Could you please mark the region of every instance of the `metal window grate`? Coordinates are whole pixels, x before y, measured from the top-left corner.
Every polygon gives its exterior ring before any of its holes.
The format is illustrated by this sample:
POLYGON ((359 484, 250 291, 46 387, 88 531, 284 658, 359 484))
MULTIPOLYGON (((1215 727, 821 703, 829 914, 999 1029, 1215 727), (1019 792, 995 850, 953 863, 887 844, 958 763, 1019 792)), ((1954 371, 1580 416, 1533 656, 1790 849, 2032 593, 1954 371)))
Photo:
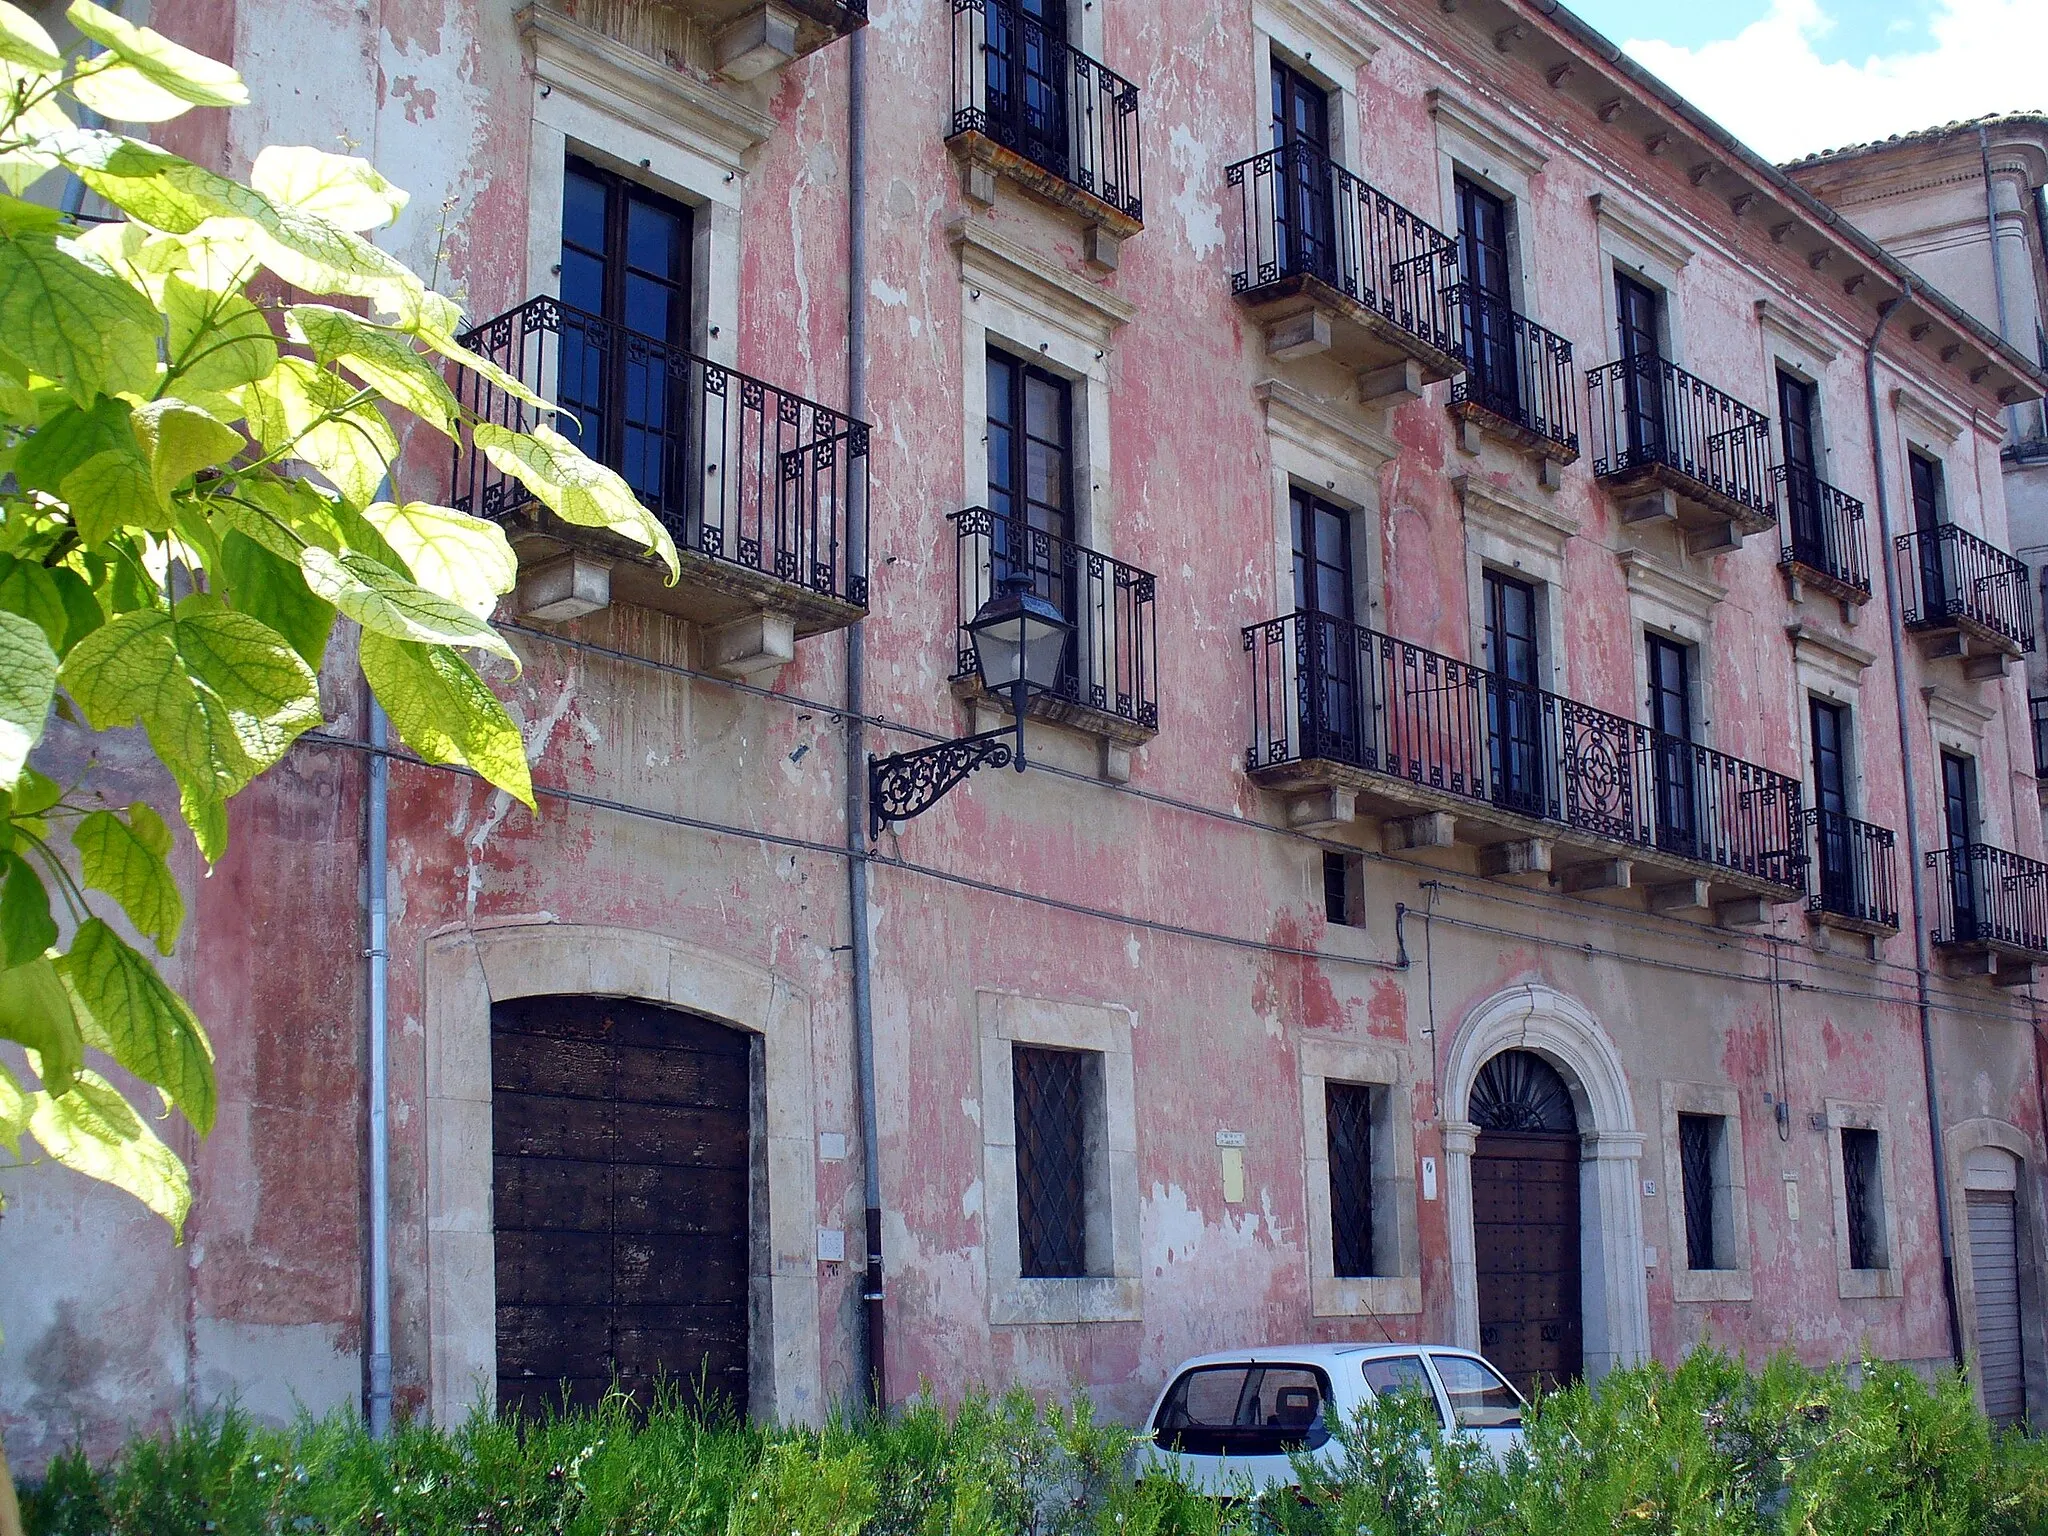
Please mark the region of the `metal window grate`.
POLYGON ((1020 1271, 1026 1277, 1069 1277, 1087 1274, 1085 1198, 1087 1157, 1088 1074, 1095 1061, 1090 1053, 1015 1046, 1013 1052, 1020 1271))
POLYGON ((1846 1127, 1840 1130, 1851 1269, 1861 1270, 1885 1269, 1881 1221, 1882 1214, 1878 1131, 1846 1127))
POLYGON ((1323 885, 1326 920, 1332 925, 1347 926, 1352 923, 1349 898, 1349 865, 1346 855, 1325 851, 1323 855, 1323 885))
POLYGON ((1680 1114, 1678 1120, 1688 1267, 1693 1270, 1709 1270, 1723 1267, 1717 1258, 1713 1219, 1714 1189, 1718 1144, 1723 1128, 1719 1116, 1680 1114))
POLYGON ((1374 1089, 1366 1086, 1329 1082, 1326 1086, 1334 1273, 1340 1278, 1376 1275, 1373 1233, 1372 1130, 1374 1089))

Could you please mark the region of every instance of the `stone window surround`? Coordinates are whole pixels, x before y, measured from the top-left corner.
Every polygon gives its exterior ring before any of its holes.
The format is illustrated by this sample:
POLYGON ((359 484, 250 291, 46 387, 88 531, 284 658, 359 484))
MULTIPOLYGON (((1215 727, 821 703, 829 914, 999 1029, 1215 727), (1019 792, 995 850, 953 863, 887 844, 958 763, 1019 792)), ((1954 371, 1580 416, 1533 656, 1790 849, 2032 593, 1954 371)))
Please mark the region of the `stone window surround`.
POLYGON ((1826 380, 1828 370, 1840 354, 1836 348, 1801 316, 1795 315, 1767 298, 1754 302, 1766 367, 1767 396, 1764 409, 1772 424, 1772 459, 1780 458, 1784 439, 1776 374, 1782 370, 1814 387, 1813 435, 1817 475, 1832 484, 1830 414, 1826 380))
POLYGON ((1463 509, 1466 538, 1465 563, 1471 630, 1469 655, 1477 665, 1487 664, 1484 572, 1490 568, 1529 582, 1536 587, 1536 610, 1543 651, 1539 658, 1539 685, 1553 692, 1568 693, 1565 605, 1557 596, 1566 591, 1566 550, 1579 525, 1548 498, 1541 501, 1472 474, 1451 479, 1463 509))
POLYGON ((1807 701, 1813 697, 1848 706, 1850 733, 1845 747, 1848 814, 1861 817, 1865 803, 1865 780, 1861 748, 1864 729, 1860 690, 1863 674, 1876 658, 1874 654, 1802 621, 1785 626, 1795 660, 1798 704, 1793 732, 1800 748, 1801 777, 1807 784, 1809 806, 1818 804, 1817 787, 1812 781, 1814 759, 1811 714, 1807 701))
POLYGON ((1620 1053, 1593 1015, 1575 1000, 1540 982, 1512 986, 1475 1005, 1460 1023, 1445 1058, 1442 1129, 1453 1315, 1452 1342, 1460 1348, 1479 1349, 1479 1319, 1471 1162, 1480 1132, 1464 1115, 1478 1072, 1492 1056, 1506 1049, 1531 1049, 1559 1069, 1571 1091, 1581 1133, 1581 1257, 1586 1375, 1594 1381, 1614 1367, 1646 1359, 1651 1349, 1639 1173, 1643 1142, 1620 1053))
POLYGON ((1439 228, 1455 239, 1460 234, 1455 183, 1461 176, 1502 198, 1509 208, 1508 233, 1513 283, 1512 301, 1518 312, 1537 319, 1536 284, 1533 233, 1527 226, 1535 206, 1529 181, 1542 172, 1549 158, 1517 127, 1511 127, 1490 113, 1479 111, 1456 95, 1439 87, 1427 91, 1426 97, 1435 126, 1438 174, 1439 228))
POLYGON ((1612 273, 1620 269, 1662 291, 1663 357, 1683 367, 1686 356, 1686 331, 1681 274, 1696 252, 1663 218, 1632 206, 1605 191, 1588 198, 1597 224, 1601 271, 1601 298, 1605 332, 1600 354, 1614 361, 1618 344, 1618 316, 1612 273))
POLYGON ((1624 573, 1634 634, 1632 663, 1635 686, 1633 706, 1621 713, 1639 719, 1649 692, 1646 634, 1654 632, 1690 648, 1689 680, 1691 720, 1696 743, 1712 746, 1713 698, 1709 667, 1715 652, 1710 643, 1713 610, 1727 594, 1723 586, 1663 561, 1636 547, 1618 549, 1615 556, 1624 573))
MULTIPOLYGON (((2037 1320, 2048 1313, 2048 1251, 2044 1251, 2043 1226, 2037 1199, 2039 1162, 2036 1149, 2025 1133, 2005 1121, 1974 1117, 1945 1127, 1943 1137, 1948 1172, 1952 1251, 1965 1259, 1955 1265, 1961 1328, 1966 1342, 1978 1336, 1973 1267, 1966 1261, 1970 1250, 1966 1193, 1973 1185, 1968 1165, 1972 1151, 1997 1149, 2015 1160, 2022 1317, 2037 1320)), ((2022 1342, 2025 1389, 2029 1404, 2048 1400, 2048 1343, 2037 1324, 2023 1331, 2022 1342)))
POLYGON ((773 133, 774 121, 723 92, 662 64, 551 8, 533 4, 520 14, 521 29, 533 59, 533 100, 528 184, 527 283, 520 298, 558 294, 565 159, 572 153, 605 165, 692 208, 692 350, 729 367, 738 357, 741 217, 748 151, 773 133))
POLYGON ((988 480, 986 356, 991 345, 1067 379, 1073 388, 1072 453, 1073 531, 1077 544, 1104 554, 1113 554, 1109 361, 1116 333, 1133 315, 1136 307, 1097 284, 1041 257, 976 218, 958 222, 950 231, 960 259, 963 458, 960 508, 986 505, 988 480))
POLYGON ((1291 492, 1297 486, 1351 511, 1355 612, 1361 625, 1384 629, 1384 555, 1381 536, 1379 471, 1398 451, 1391 438, 1343 406, 1319 400, 1282 381, 1268 378, 1253 388, 1265 414, 1273 511, 1274 588, 1278 615, 1293 612, 1291 492))
POLYGON ((1348 9, 1331 16, 1314 0, 1253 0, 1254 121, 1251 142, 1256 153, 1271 148, 1271 65, 1276 57, 1328 91, 1334 111, 1332 153, 1338 164, 1355 175, 1365 175, 1358 76, 1378 51, 1379 44, 1362 36, 1357 15, 1348 9))
POLYGON ((1665 1081, 1660 1086, 1665 1203, 1669 1217, 1670 1269, 1673 1299, 1680 1302, 1751 1301, 1754 1294, 1740 1092, 1731 1086, 1665 1081), (1733 1267, 1698 1271, 1689 1267, 1679 1116, 1683 1114, 1712 1115, 1723 1121, 1722 1159, 1716 1178, 1715 1211, 1717 1234, 1727 1237, 1733 1267))
POLYGON ((1829 1099, 1825 1101, 1829 1166, 1837 1266, 1838 1294, 1843 1299, 1895 1299, 1903 1295, 1900 1249, 1901 1229, 1897 1220, 1893 1149, 1888 1107, 1883 1104, 1829 1099), (1860 1271, 1850 1266, 1846 1184, 1840 1132, 1844 1127, 1875 1130, 1879 1138, 1879 1170, 1886 1267, 1860 1271))
MULTIPOLYGON (((1122 1006, 1051 1000, 980 988, 974 997, 980 1052, 980 1122, 982 1130, 983 1247, 989 1320, 992 1326, 1133 1321, 1141 1317, 1139 1201, 1132 1011, 1122 1006), (1102 1223, 1108 1237, 1109 1273, 1082 1277, 1025 1277, 1020 1274, 1014 1096, 1013 1043, 1099 1053, 1104 1099, 1105 1187, 1091 1194, 1090 1224, 1102 1223)), ((1089 1248, 1096 1249, 1097 1233, 1091 1230, 1089 1248)))
POLYGON ((1940 827, 1940 759, 1943 751, 1966 757, 1976 764, 1975 807, 1978 823, 1975 833, 1977 840, 1997 846, 2005 846, 2003 807, 1986 774, 1985 730, 1997 715, 1997 709, 1931 682, 1920 689, 1926 707, 1930 742, 1930 764, 1937 793, 1933 814, 1940 827))
POLYGON ((1298 1047, 1303 1116, 1306 1211, 1309 1246, 1311 1314, 1320 1318, 1419 1313, 1422 1309, 1420 1248, 1417 1227, 1413 1122, 1405 1054, 1396 1047, 1304 1037, 1298 1047), (1328 1081, 1369 1085, 1381 1089, 1385 1108, 1373 1138, 1374 1250, 1385 1273, 1369 1277, 1337 1277, 1334 1263, 1326 1087, 1328 1081))
POLYGON ((602 926, 556 923, 512 923, 437 933, 422 945, 420 1016, 426 1059, 426 1142, 428 1401, 434 1423, 457 1425, 478 1400, 496 1403, 496 1302, 493 1218, 491 1007, 495 1001, 537 995, 618 996, 681 1008, 752 1034, 761 1041, 768 1201, 766 1263, 750 1318, 751 1417, 816 1425, 826 1416, 819 1329, 815 1120, 810 997, 767 968, 657 933, 602 926))

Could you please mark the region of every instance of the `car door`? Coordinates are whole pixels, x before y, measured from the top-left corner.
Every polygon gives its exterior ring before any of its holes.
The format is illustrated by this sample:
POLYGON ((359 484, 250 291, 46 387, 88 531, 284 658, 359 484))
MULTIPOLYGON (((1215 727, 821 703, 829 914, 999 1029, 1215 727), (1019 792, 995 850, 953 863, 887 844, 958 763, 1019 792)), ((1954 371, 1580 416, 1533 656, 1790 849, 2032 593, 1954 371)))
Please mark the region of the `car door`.
POLYGON ((1465 1352, 1434 1350, 1428 1356, 1455 1428, 1475 1435, 1498 1463, 1504 1463, 1509 1452, 1523 1442, 1522 1419, 1525 1403, 1517 1390, 1480 1357, 1465 1352))
POLYGON ((1433 1402, 1440 1423, 1448 1430, 1452 1422, 1435 1378, 1425 1365, 1421 1353, 1411 1354, 1369 1356, 1361 1364, 1361 1376, 1369 1394, 1374 1400, 1402 1393, 1420 1392, 1433 1402))
POLYGON ((1331 1395, 1328 1376, 1318 1367, 1286 1361, 1210 1362, 1185 1369, 1162 1398, 1152 1422, 1153 1444, 1147 1464, 1180 1477, 1191 1488, 1211 1495, 1230 1495, 1295 1483, 1292 1455, 1304 1450, 1328 1457, 1335 1452, 1325 1409, 1331 1395))

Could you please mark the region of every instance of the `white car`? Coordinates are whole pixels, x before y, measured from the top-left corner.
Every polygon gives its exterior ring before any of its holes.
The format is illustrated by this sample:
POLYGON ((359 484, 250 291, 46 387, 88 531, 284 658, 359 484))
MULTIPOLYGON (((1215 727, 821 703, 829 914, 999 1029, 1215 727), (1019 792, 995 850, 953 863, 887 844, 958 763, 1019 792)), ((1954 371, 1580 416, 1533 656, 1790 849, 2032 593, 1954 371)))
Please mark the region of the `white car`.
POLYGON ((1434 1345, 1311 1344, 1265 1347, 1201 1356, 1184 1361, 1173 1373, 1147 1421, 1151 1441, 1141 1449, 1139 1467, 1177 1476, 1189 1487, 1218 1496, 1295 1483, 1291 1452, 1306 1451, 1335 1466, 1343 1454, 1329 1427, 1333 1421, 1349 1422, 1361 1405, 1384 1393, 1425 1390, 1435 1401, 1447 1432, 1473 1433, 1498 1460, 1521 1441, 1524 1401, 1516 1389, 1478 1354, 1434 1345))

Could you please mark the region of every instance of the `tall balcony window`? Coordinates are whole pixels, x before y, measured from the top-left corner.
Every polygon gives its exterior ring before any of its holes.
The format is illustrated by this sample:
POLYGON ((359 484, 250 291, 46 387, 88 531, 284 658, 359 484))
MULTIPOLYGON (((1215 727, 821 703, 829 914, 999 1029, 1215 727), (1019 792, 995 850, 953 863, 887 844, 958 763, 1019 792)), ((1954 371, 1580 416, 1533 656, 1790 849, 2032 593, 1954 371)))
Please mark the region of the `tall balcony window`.
POLYGON ((1772 470, 1784 515, 1781 524, 1781 567, 1802 582, 1854 605, 1869 601, 1872 592, 1863 503, 1821 479, 1813 470, 1783 463, 1772 470))
POLYGON ((1082 216, 1108 238, 1109 248, 1094 253, 1105 265, 1115 265, 1114 244, 1143 227, 1143 197, 1138 88, 1069 41, 1064 0, 953 0, 951 145, 987 175, 1001 175, 1082 216))
POLYGON ((1770 422, 1766 416, 1648 350, 1638 350, 1611 364, 1591 370, 1587 377, 1596 476, 1625 496, 1624 520, 1674 519, 1697 550, 1733 547, 1745 535, 1766 531, 1777 523, 1776 484, 1771 473, 1770 422))
POLYGON ((2002 660, 2034 650, 2035 628, 2029 568, 2015 557, 1949 521, 1932 521, 1894 539, 1895 569, 1901 583, 1904 625, 1928 638, 1935 653, 1965 657, 1996 663, 1970 675, 2003 675, 2002 660))
POLYGON ((2024 985, 2034 980, 2034 966, 2048 962, 2048 865, 1985 842, 1954 842, 1926 852, 1926 864, 1933 873, 1934 945, 1950 958, 1953 967, 1988 976, 2000 985, 2024 985))

